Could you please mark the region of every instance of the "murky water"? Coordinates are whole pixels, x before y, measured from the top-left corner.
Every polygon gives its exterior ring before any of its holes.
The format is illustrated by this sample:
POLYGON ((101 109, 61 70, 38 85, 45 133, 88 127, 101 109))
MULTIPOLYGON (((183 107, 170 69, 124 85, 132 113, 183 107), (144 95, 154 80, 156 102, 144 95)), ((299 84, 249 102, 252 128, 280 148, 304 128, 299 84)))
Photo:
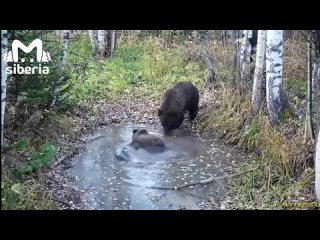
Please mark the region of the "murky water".
POLYGON ((243 153, 221 144, 218 140, 210 139, 203 139, 199 136, 193 136, 187 132, 179 131, 172 136, 163 137, 168 149, 162 153, 151 153, 141 149, 127 148, 132 159, 128 162, 120 161, 114 155, 117 147, 130 143, 133 129, 139 127, 145 127, 150 131, 157 132, 152 128, 140 125, 132 125, 130 126, 110 126, 96 130, 92 135, 92 139, 98 136, 107 136, 93 141, 87 145, 87 150, 75 158, 75 166, 67 171, 76 178, 76 183, 82 188, 87 209, 195 209, 202 209, 198 204, 212 197, 217 201, 226 194, 225 180, 215 181, 206 185, 198 185, 181 189, 177 191, 169 190, 152 189, 147 187, 171 187, 199 181, 209 178, 209 174, 217 177, 225 175, 224 170, 230 167, 233 163, 247 160, 243 153))

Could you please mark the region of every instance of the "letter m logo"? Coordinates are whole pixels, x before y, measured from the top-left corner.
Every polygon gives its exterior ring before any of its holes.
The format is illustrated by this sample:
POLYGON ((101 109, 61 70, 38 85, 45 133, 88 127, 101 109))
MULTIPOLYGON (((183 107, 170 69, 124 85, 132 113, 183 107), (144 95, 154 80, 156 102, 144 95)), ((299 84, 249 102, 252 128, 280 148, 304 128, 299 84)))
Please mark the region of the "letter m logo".
POLYGON ((51 61, 51 58, 49 53, 44 51, 43 49, 42 42, 40 39, 35 39, 29 46, 25 46, 22 42, 18 40, 14 40, 12 43, 12 50, 8 52, 8 53, 5 60, 8 62, 18 62, 19 60, 18 53, 18 49, 20 49, 24 52, 26 53, 30 53, 35 47, 37 50, 37 62, 47 62, 51 61))

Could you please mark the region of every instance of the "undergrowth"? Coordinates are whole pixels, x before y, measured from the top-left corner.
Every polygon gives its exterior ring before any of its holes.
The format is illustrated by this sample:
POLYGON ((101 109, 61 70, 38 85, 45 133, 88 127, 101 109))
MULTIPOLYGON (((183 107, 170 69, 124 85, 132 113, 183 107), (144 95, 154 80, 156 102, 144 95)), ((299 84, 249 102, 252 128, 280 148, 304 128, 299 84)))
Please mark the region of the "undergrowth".
MULTIPOLYGON (((87 63, 88 67, 88 71, 76 71, 74 67, 78 65, 78 57, 73 55, 69 64, 73 73, 71 82, 72 86, 71 97, 80 101, 88 101, 100 99, 116 99, 122 96, 133 95, 137 97, 145 96, 152 97, 159 97, 165 89, 178 81, 191 81, 198 84, 202 83, 205 76, 205 68, 203 64, 195 61, 187 61, 182 49, 178 47, 170 48, 163 48, 161 42, 158 38, 150 38, 143 41, 132 43, 125 42, 117 48, 116 55, 114 58, 105 60, 97 59, 93 59, 87 63)), ((72 49, 77 49, 81 46, 87 49, 90 42, 86 36, 79 40, 83 42, 69 47, 72 49)))
POLYGON ((56 150, 55 146, 49 143, 44 143, 38 147, 36 141, 31 142, 28 138, 23 138, 12 145, 2 159, 2 169, 1 176, 2 174, 1 191, 1 208, 5 210, 53 209, 57 209, 56 205, 53 203, 50 192, 48 192, 40 182, 36 182, 30 174, 35 172, 39 177, 42 173, 42 170, 49 166, 49 164, 54 158, 56 154, 56 150))
MULTIPOLYGON (((280 126, 271 126, 265 113, 261 111, 253 116, 250 110, 251 109, 250 96, 244 96, 239 94, 227 87, 225 87, 221 93, 219 106, 209 106, 199 115, 199 126, 202 131, 214 131, 229 142, 236 143, 239 148, 250 151, 255 152, 257 160, 253 163, 247 163, 238 165, 237 171, 241 171, 251 169, 258 165, 263 165, 263 167, 251 173, 246 174, 236 179, 231 179, 229 183, 230 193, 236 199, 233 208, 271 208, 280 203, 294 199, 304 199, 306 189, 313 191, 314 172, 311 167, 307 157, 310 149, 308 146, 303 145, 303 127, 300 127, 295 133, 291 132, 293 123, 300 121, 291 117, 280 126)), ((309 194, 306 196, 313 196, 309 194)))

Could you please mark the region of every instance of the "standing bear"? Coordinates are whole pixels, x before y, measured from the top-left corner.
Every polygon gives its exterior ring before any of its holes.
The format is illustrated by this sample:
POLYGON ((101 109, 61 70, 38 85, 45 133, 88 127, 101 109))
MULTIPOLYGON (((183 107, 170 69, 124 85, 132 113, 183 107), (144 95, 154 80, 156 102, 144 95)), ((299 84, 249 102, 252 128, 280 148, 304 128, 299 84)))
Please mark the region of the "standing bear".
POLYGON ((199 97, 199 92, 197 88, 193 83, 189 82, 178 82, 172 87, 166 90, 163 95, 161 101, 161 105, 158 111, 158 116, 163 128, 164 132, 166 133, 172 130, 179 128, 183 122, 185 113, 187 110, 189 113, 189 119, 190 121, 194 120, 196 116, 198 111, 199 97))
POLYGON ((162 138, 154 134, 150 134, 146 129, 134 129, 133 132, 132 141, 130 145, 137 149, 140 148, 142 148, 148 151, 155 152, 161 152, 165 150, 166 148, 165 144, 162 138))

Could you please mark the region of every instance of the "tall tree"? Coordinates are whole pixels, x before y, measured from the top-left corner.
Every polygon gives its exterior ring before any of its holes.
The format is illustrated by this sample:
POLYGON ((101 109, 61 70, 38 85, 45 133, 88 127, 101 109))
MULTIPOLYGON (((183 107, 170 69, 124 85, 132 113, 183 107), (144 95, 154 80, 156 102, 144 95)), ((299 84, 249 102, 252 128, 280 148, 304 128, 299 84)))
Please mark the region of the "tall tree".
POLYGON ((315 77, 314 77, 316 92, 315 90, 316 94, 317 110, 317 124, 319 130, 320 128, 320 88, 319 90, 320 86, 320 53, 318 52, 316 52, 315 65, 315 77))
POLYGON ((112 58, 115 54, 116 46, 116 39, 117 33, 116 35, 116 30, 111 30, 111 45, 110 43, 111 47, 110 51, 110 55, 112 58))
POLYGON ((315 185, 316 195, 319 202, 320 200, 320 132, 318 132, 317 142, 316 145, 315 162, 315 185))
MULTIPOLYGON (((63 41, 63 51, 61 60, 60 65, 60 69, 62 72, 65 70, 66 62, 67 51, 69 43, 69 30, 64 30, 63 41)), ((62 75, 54 84, 54 97, 52 102, 51 103, 51 107, 55 105, 58 98, 60 86, 64 79, 64 78, 63 74, 62 75)))
POLYGON ((266 53, 266 96, 267 106, 270 118, 270 122, 273 124, 277 124, 281 122, 281 117, 285 110, 288 106, 288 101, 283 88, 283 67, 282 63, 283 49, 283 30, 267 30, 266 53))
POLYGON ((317 121, 318 131, 320 128, 320 91, 319 87, 320 81, 320 30, 316 30, 312 33, 314 33, 315 57, 314 63, 315 61, 314 68, 314 77, 315 95, 315 99, 317 111, 317 121))
POLYGON ((8 35, 7 30, 1 30, 1 146, 5 145, 4 144, 4 120, 6 104, 7 88, 7 63, 6 59, 8 48, 8 35))
POLYGON ((240 53, 241 71, 241 78, 243 79, 248 76, 250 63, 251 51, 251 45, 249 41, 249 38, 252 38, 252 30, 244 30, 243 32, 242 45, 241 43, 240 53))
POLYGON ((89 34, 90 40, 92 46, 92 50, 93 54, 96 54, 98 51, 98 38, 97 31, 95 30, 89 30, 89 34))
POLYGON ((308 37, 308 85, 307 104, 306 120, 305 125, 305 142, 307 142, 308 138, 309 135, 312 142, 314 141, 314 133, 312 117, 313 113, 312 112, 312 56, 312 49, 311 36, 311 32, 309 32, 308 37))
POLYGON ((100 56, 106 57, 107 56, 106 49, 107 51, 106 44, 106 34, 105 30, 98 30, 98 47, 100 56))
POLYGON ((266 36, 266 30, 259 30, 258 33, 258 41, 257 46, 256 63, 254 77, 253 89, 252 98, 252 103, 253 111, 257 111, 259 108, 261 104, 262 100, 262 85, 264 69, 265 56, 266 36))
POLYGON ((241 78, 240 73, 240 52, 239 35, 239 31, 237 30, 233 30, 232 32, 234 47, 234 56, 233 67, 234 71, 233 84, 237 87, 239 87, 241 78))

